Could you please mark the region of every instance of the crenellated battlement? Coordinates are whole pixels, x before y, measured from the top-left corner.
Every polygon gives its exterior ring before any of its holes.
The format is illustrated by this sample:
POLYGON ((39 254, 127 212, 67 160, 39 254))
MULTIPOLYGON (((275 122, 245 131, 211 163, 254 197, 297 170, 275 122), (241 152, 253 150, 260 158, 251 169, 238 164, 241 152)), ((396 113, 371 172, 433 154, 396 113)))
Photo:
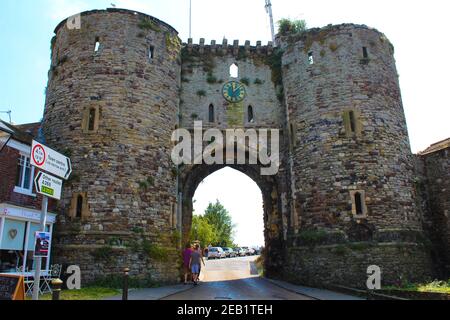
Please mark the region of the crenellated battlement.
POLYGON ((253 54, 262 55, 271 55, 275 48, 272 41, 269 41, 267 45, 262 45, 262 41, 257 41, 255 46, 251 46, 250 40, 245 41, 244 45, 240 45, 239 40, 234 40, 232 44, 229 44, 228 39, 224 39, 220 45, 216 40, 212 40, 210 44, 205 44, 205 38, 200 38, 199 44, 194 44, 192 38, 188 38, 188 43, 183 43, 183 48, 185 48, 188 53, 194 53, 203 54, 208 53, 222 55, 231 54, 235 56, 238 56, 242 54, 249 55, 253 54))

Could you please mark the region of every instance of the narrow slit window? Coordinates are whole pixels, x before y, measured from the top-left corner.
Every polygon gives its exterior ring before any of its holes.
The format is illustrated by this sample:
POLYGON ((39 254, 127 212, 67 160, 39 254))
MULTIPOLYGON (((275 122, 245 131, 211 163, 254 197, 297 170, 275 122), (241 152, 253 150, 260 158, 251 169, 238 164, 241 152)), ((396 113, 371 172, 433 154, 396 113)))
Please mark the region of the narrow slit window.
POLYGON ((96 114, 96 110, 95 108, 91 108, 89 111, 88 122, 88 131, 94 131, 95 129, 96 114))
POLYGON ((350 121, 350 125, 351 133, 355 133, 356 131, 356 120, 355 113, 354 111, 350 111, 349 114, 350 121))
POLYGON ((214 123, 215 121, 215 114, 214 105, 211 104, 209 107, 209 121, 210 123, 214 123))
POLYGON ((255 122, 254 115, 253 107, 251 106, 252 105, 248 106, 248 121, 249 123, 253 123, 255 122))
POLYGON ((368 53, 367 47, 363 47, 363 57, 364 59, 368 59, 369 56, 368 53))
POLYGON ((293 123, 291 123, 290 126, 290 131, 291 145, 294 146, 296 145, 295 136, 296 136, 295 131, 295 129, 293 123))
POLYGON ((230 77, 233 78, 238 78, 239 76, 239 69, 237 65, 233 63, 230 67, 230 77))
POLYGON ((361 193, 357 192, 354 196, 356 212, 356 215, 362 215, 364 214, 363 209, 363 201, 361 193))
POLYGON ((308 60, 310 65, 313 65, 314 63, 314 59, 313 52, 309 52, 308 55, 308 60))
POLYGON ((77 199, 76 208, 76 218, 81 218, 82 216, 83 208, 83 204, 84 200, 82 195, 78 195, 77 199))
POLYGON ((154 58, 155 48, 154 46, 150 46, 149 49, 149 58, 150 62, 153 61, 154 58))
POLYGON ((100 43, 100 39, 97 37, 95 41, 95 43, 94 52, 97 53, 99 52, 101 44, 100 43))

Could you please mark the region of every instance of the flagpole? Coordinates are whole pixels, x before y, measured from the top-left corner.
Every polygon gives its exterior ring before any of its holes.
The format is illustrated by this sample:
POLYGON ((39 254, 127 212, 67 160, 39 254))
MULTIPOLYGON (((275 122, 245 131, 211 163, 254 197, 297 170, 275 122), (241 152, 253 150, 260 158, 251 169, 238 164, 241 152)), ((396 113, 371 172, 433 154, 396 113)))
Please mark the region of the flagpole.
POLYGON ((189 17, 189 38, 192 38, 192 0, 190 0, 189 17))

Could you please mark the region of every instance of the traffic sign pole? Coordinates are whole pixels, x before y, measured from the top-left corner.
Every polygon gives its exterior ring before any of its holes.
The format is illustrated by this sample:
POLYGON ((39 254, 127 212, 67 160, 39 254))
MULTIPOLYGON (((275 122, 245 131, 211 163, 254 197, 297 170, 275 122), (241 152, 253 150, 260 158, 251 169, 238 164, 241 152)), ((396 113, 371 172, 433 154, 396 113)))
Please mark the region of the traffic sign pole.
MULTIPOLYGON (((69 158, 34 140, 32 141, 31 156, 30 162, 32 166, 49 173, 48 175, 44 173, 39 173, 35 180, 35 185, 38 193, 43 194, 42 207, 40 223, 41 232, 45 232, 48 206, 48 196, 60 200, 62 185, 62 181, 50 175, 54 175, 65 180, 68 179, 72 172, 71 162, 69 158)), ((39 300, 40 286, 40 280, 42 265, 42 257, 34 255, 34 257, 36 266, 34 279, 33 296, 33 300, 39 300)), ((46 259, 50 259, 49 254, 46 259)))
MULTIPOLYGON (((40 286, 40 277, 42 266, 42 257, 35 257, 35 265, 36 263, 35 269, 34 282, 32 299, 35 300, 39 300, 40 286)), ((48 198, 47 196, 43 196, 42 203, 42 207, 40 221, 40 230, 45 233, 47 216, 48 202, 48 198)), ((46 258, 49 259, 49 257, 46 258)))

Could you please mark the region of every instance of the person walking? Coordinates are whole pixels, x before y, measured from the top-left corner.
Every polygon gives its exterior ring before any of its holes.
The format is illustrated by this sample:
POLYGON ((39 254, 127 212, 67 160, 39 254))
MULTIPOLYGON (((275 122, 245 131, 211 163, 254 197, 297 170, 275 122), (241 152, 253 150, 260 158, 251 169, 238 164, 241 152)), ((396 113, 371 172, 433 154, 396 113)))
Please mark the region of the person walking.
POLYGON ((194 251, 192 251, 190 261, 190 268, 193 275, 193 277, 194 285, 198 285, 200 271, 202 262, 205 267, 205 263, 203 259, 202 253, 199 246, 198 243, 195 247, 194 251))
POLYGON ((191 270, 190 272, 190 267, 191 255, 193 251, 190 243, 187 243, 182 253, 183 258, 184 276, 184 284, 187 285, 188 281, 188 277, 190 276, 191 270))

